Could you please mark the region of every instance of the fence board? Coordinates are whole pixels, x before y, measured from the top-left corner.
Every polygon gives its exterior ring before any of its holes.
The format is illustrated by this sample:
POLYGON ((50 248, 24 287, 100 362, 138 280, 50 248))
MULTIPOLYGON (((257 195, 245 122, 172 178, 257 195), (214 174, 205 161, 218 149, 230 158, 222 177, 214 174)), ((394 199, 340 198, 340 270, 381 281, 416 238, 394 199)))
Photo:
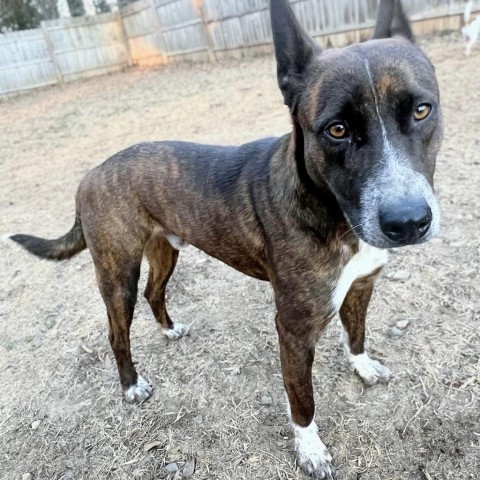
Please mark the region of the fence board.
POLYGON ((160 30, 160 24, 157 12, 153 1, 145 0, 140 0, 124 8, 121 12, 124 29, 128 41, 132 63, 136 64, 140 64, 156 62, 161 63, 165 62, 165 42, 160 30))
POLYGON ((205 28, 202 22, 201 14, 194 0, 177 0, 173 2, 166 2, 163 0, 154 0, 162 34, 164 41, 165 52, 167 56, 174 56, 185 53, 191 53, 204 51, 208 49, 208 42, 205 33, 205 28))
POLYGON ((155 1, 156 8, 162 29, 166 29, 169 27, 187 23, 192 20, 200 19, 200 18, 195 10, 191 0, 177 0, 174 2, 170 2, 166 4, 159 4, 155 1))
POLYGON ((50 85, 57 83, 54 66, 50 60, 40 61, 32 63, 17 64, 13 66, 3 67, 0 71, 0 94, 5 95, 13 93, 17 91, 22 91, 50 85))
MULTIPOLYGON (((166 61, 198 60, 203 61, 230 56, 238 57, 253 52, 271 51, 272 38, 267 0, 138 0, 120 9, 119 14, 108 13, 90 17, 65 18, 42 23, 42 28, 0 35, 0 95, 117 70, 133 63, 162 63, 166 61)), ((333 45, 341 45, 364 38, 374 24, 380 0, 291 0, 292 6, 301 24, 315 37, 321 37, 333 45)), ((410 19, 424 21, 414 25, 414 30, 421 34, 437 29, 458 28, 465 4, 464 0, 402 0, 410 19)), ((474 0, 473 12, 480 12, 480 0, 474 0)))
POLYGON ((82 72, 87 72, 91 76, 96 69, 100 75, 106 69, 110 71, 115 68, 120 69, 128 65, 128 55, 123 31, 118 16, 114 14, 108 13, 92 17, 86 17, 56 20, 44 22, 44 27, 50 39, 56 64, 64 81, 70 81, 82 77, 82 72))
POLYGON ((57 82, 56 72, 52 59, 49 54, 47 43, 41 29, 28 30, 0 35, 0 95, 4 95, 16 91, 21 91, 53 84, 57 82))

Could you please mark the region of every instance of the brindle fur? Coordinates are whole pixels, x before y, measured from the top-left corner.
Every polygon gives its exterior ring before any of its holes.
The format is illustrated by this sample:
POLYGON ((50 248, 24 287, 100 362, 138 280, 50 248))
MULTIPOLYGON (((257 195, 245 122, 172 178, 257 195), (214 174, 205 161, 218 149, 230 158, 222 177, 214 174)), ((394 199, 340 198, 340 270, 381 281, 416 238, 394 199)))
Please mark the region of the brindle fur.
POLYGON ((370 275, 359 279, 353 283, 341 307, 339 312, 342 324, 348 335, 350 351, 354 355, 358 355, 364 353, 365 333, 365 325, 368 306, 373 293, 375 281, 381 272, 381 268, 370 275))
MULTIPOLYGON (((314 401, 311 374, 316 342, 335 313, 332 303, 333 290, 342 270, 359 248, 358 232, 352 229, 344 209, 360 202, 357 183, 367 177, 381 157, 378 127, 364 121, 355 157, 342 156, 338 149, 319 135, 318 121, 327 113, 338 111, 345 95, 360 108, 358 120, 376 117, 375 106, 370 88, 352 90, 352 78, 366 78, 362 57, 375 67, 374 80, 380 101, 399 109, 408 108, 408 82, 423 82, 433 95, 438 90, 432 68, 419 48, 404 40, 376 41, 324 53, 317 63, 312 56, 317 47, 300 29, 285 0, 272 0, 272 18, 278 65, 279 84, 292 114, 293 131, 284 137, 261 140, 238 147, 207 146, 177 142, 155 142, 136 145, 115 155, 86 175, 77 192, 76 222, 71 232, 58 240, 50 241, 22 235, 11 237, 31 252, 46 258, 66 259, 87 247, 93 258, 99 288, 107 308, 110 342, 116 359, 122 388, 126 390, 136 384, 138 375, 131 359, 129 333, 136 301, 142 255, 146 255, 151 266, 145 295, 161 328, 174 328, 165 305, 165 289, 179 255, 164 237, 174 235, 251 277, 272 282, 277 310, 276 320, 283 376, 294 423, 302 428, 310 425, 314 416, 314 401)), ((365 319, 376 273, 354 282, 339 313, 349 335, 352 354, 364 352, 365 319)), ((425 133, 420 142, 408 144, 407 131, 400 132, 417 170, 432 183, 435 158, 441 139, 441 114, 437 112, 438 127, 425 133)), ((387 26, 380 26, 379 31, 390 34, 391 16, 387 26)))

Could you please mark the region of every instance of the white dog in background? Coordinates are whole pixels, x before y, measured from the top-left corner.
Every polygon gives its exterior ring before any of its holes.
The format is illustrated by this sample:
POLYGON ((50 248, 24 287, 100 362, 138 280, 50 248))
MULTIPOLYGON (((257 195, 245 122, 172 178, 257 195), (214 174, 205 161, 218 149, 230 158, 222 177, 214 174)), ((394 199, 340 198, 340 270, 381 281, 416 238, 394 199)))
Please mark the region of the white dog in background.
POLYGON ((473 0, 468 0, 464 13, 465 25, 461 30, 461 32, 463 37, 467 43, 466 52, 465 51, 466 57, 470 55, 472 47, 478 40, 480 33, 480 16, 477 16, 476 19, 470 22, 471 13, 473 4, 473 0))

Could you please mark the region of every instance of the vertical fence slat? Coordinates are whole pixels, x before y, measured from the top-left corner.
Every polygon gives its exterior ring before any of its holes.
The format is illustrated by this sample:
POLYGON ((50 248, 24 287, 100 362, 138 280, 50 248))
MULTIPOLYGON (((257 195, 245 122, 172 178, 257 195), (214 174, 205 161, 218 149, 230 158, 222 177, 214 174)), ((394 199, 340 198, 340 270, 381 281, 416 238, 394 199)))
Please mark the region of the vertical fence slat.
POLYGON ((204 4, 203 0, 191 0, 193 8, 198 11, 198 15, 201 19, 202 23, 202 29, 205 40, 207 45, 207 49, 209 61, 214 62, 216 58, 214 50, 214 43, 210 31, 208 27, 207 21, 204 9, 204 4))
POLYGON ((93 17, 83 17, 48 21, 44 23, 45 29, 49 35, 53 46, 53 56, 58 66, 64 81, 69 81, 80 78, 112 72, 128 66, 128 51, 119 16, 110 12, 93 17))
POLYGON ((41 29, 32 29, 23 31, 4 34, 0 35, 0 95, 7 95, 16 92, 53 84, 58 82, 55 72, 54 66, 46 44, 46 40, 41 29))
POLYGON ((56 78, 59 83, 63 83, 63 78, 58 64, 56 58, 54 54, 54 50, 50 35, 43 20, 41 23, 41 30, 45 38, 46 43, 47 47, 54 69, 56 78))

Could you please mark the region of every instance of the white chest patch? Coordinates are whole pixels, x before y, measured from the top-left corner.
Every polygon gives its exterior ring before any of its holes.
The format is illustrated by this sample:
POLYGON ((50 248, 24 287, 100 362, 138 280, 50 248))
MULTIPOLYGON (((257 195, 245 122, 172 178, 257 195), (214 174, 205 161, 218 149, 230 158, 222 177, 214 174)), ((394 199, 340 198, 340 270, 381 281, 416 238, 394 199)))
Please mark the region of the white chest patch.
POLYGON ((387 263, 388 259, 388 252, 384 249, 379 249, 369 245, 364 242, 360 241, 359 250, 352 258, 344 268, 335 286, 332 298, 332 303, 337 313, 339 310, 353 282, 359 278, 367 276, 387 263))

